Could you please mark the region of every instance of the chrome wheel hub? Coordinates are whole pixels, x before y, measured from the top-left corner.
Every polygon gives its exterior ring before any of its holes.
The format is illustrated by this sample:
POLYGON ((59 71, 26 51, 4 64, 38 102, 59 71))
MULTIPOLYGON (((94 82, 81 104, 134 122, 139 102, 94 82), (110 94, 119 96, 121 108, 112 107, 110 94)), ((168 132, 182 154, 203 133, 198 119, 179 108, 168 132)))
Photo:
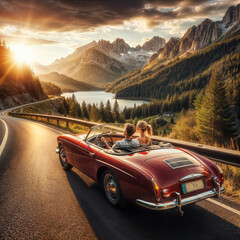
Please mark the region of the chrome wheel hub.
POLYGON ((66 157, 65 150, 62 148, 60 151, 60 156, 63 163, 66 163, 66 157))
POLYGON ((104 188, 107 196, 110 201, 114 204, 116 204, 119 200, 119 190, 114 178, 113 177, 111 174, 106 174, 104 178, 104 188))

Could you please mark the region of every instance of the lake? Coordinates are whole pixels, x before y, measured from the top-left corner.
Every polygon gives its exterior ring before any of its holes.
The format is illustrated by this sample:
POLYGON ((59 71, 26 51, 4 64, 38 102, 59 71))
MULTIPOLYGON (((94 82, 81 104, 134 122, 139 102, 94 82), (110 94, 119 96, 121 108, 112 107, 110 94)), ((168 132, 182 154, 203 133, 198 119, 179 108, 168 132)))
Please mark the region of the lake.
MULTIPOLYGON (((94 103, 100 105, 101 101, 105 104, 109 99, 112 107, 113 107, 115 100, 115 94, 107 92, 101 91, 77 91, 79 92, 74 92, 74 94, 77 100, 81 105, 84 100, 88 105, 88 103, 92 104, 94 103)), ((136 106, 141 105, 144 103, 149 103, 149 101, 141 100, 133 100, 121 99, 117 99, 118 102, 120 110, 121 112, 125 107, 134 107, 134 104, 136 104, 136 106)), ((73 94, 73 92, 69 93, 63 93, 62 96, 67 97, 71 97, 73 94)))

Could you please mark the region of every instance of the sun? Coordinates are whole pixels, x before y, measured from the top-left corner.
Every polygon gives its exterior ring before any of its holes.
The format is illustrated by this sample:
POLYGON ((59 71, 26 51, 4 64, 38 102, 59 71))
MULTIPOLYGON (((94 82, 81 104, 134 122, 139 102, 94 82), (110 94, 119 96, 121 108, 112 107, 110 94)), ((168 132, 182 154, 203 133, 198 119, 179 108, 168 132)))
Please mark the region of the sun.
POLYGON ((15 61, 19 64, 23 64, 24 63, 29 64, 33 61, 32 60, 31 54, 29 48, 25 45, 16 45, 12 47, 13 49, 14 57, 15 61))

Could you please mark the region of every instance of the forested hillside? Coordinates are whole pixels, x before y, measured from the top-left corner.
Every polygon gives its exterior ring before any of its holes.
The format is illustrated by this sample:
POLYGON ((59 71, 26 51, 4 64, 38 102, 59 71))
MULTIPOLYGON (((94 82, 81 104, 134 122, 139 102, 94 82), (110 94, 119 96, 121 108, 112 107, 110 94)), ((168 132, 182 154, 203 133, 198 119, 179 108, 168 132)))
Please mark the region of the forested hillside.
POLYGON ((13 106, 17 105, 47 98, 47 96, 43 90, 39 81, 34 75, 28 66, 24 64, 17 64, 14 59, 11 51, 6 47, 5 42, 0 42, 0 109, 2 109, 13 106))
POLYGON ((143 68, 142 70, 138 70, 126 75, 113 83, 107 90, 116 93, 117 98, 149 98, 162 100, 158 104, 160 108, 164 105, 165 110, 171 110, 175 111, 190 107, 195 96, 202 90, 203 90, 209 81, 212 70, 216 68, 220 71, 223 78, 231 80, 230 87, 234 93, 233 96, 235 102, 237 96, 236 89, 239 89, 240 79, 239 81, 240 59, 240 35, 238 35, 226 40, 209 46, 189 56, 180 59, 176 58, 168 62, 153 69, 143 68))

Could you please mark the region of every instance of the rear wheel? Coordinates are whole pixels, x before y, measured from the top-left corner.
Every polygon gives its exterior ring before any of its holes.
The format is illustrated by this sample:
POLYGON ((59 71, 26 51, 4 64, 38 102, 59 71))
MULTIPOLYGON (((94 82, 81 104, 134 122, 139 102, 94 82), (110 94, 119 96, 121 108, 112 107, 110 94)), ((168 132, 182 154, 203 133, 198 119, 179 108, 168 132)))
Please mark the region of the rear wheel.
POLYGON ((116 177, 113 171, 107 169, 103 172, 102 177, 102 184, 104 191, 106 197, 110 204, 117 207, 125 207, 127 202, 126 201, 121 191, 120 186, 116 177))
POLYGON ((68 170, 72 169, 73 166, 72 165, 68 163, 65 151, 63 146, 61 145, 60 144, 59 158, 60 162, 63 167, 64 170, 68 170))

